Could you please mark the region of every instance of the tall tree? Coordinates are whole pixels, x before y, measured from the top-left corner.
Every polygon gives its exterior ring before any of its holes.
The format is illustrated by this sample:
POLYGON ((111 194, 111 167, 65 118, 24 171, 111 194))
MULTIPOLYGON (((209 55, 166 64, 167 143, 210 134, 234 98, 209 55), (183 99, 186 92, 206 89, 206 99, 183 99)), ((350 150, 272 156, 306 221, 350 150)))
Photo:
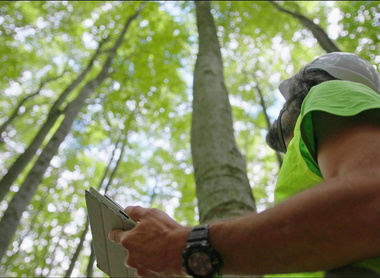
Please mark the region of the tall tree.
POLYGON ((48 167, 52 158, 57 152, 60 145, 70 131, 71 127, 79 112, 84 106, 86 101, 92 92, 94 92, 109 75, 113 60, 115 58, 118 49, 122 43, 129 26, 137 18, 145 3, 140 6, 137 12, 128 18, 120 35, 113 46, 108 52, 108 56, 99 74, 92 80, 83 87, 78 95, 66 108, 64 112, 65 116, 60 126, 57 130, 44 149, 22 184, 19 190, 15 195, 9 205, 0 223, 0 260, 4 255, 18 226, 22 213, 30 201, 43 177, 43 175, 48 167))
POLYGON ((210 2, 206 1, 195 1, 197 24, 199 36, 199 49, 194 72, 193 95, 193 110, 191 132, 191 144, 200 218, 201 223, 213 220, 240 215, 246 212, 255 210, 255 205, 250 185, 247 177, 245 161, 236 144, 233 129, 231 108, 228 97, 228 92, 224 84, 223 65, 217 33, 213 18, 211 13, 210 2))
POLYGON ((101 52, 102 45, 108 40, 104 38, 99 44, 97 49, 91 58, 88 64, 81 72, 77 77, 60 95, 54 103, 51 108, 48 114, 47 119, 25 151, 21 154, 11 166, 7 172, 0 181, 0 201, 4 199, 9 190, 11 186, 28 164, 33 158, 38 149, 39 149, 57 121, 59 117, 63 112, 61 109, 61 105, 65 102, 68 97, 82 82, 85 78, 92 68, 98 56, 101 52))

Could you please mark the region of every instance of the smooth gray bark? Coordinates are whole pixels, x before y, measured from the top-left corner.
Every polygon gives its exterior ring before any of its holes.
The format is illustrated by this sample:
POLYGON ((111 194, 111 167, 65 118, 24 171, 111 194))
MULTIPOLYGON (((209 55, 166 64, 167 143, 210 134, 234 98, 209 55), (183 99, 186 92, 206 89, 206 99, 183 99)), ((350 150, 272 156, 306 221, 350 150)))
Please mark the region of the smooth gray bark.
POLYGON ((100 52, 102 46, 105 41, 104 39, 99 45, 98 48, 90 60, 87 66, 83 70, 77 78, 65 89, 54 103, 50 110, 46 120, 44 124, 38 132, 30 144, 27 148, 16 160, 8 170, 7 172, 0 181, 0 201, 2 201, 8 192, 10 188, 15 181, 32 159, 37 151, 41 146, 54 125, 59 117, 62 113, 60 107, 64 102, 69 95, 84 79, 88 73, 91 69, 100 52))
POLYGON ((210 11, 210 1, 195 1, 197 24, 199 36, 199 49, 194 72, 193 95, 193 108, 191 134, 191 144, 200 218, 200 222, 207 222, 218 219, 231 217, 255 210, 255 204, 250 185, 247 177, 245 160, 239 151, 235 141, 233 128, 231 107, 229 102, 227 90, 224 83, 223 65, 218 38, 213 18, 210 11))
POLYGON ((303 15, 289 10, 284 8, 278 4, 274 1, 269 1, 280 11, 286 13, 298 19, 304 27, 310 30, 315 38, 316 38, 321 47, 328 53, 333 52, 341 52, 341 51, 336 45, 329 37, 325 31, 318 25, 316 24, 311 20, 303 15))
POLYGON ((125 35, 132 21, 136 19, 144 5, 143 3, 137 12, 128 19, 118 39, 110 51, 101 71, 96 78, 87 83, 81 90, 78 96, 71 102, 67 106, 64 112, 65 116, 61 124, 53 136, 47 144, 38 158, 36 162, 26 177, 20 188, 11 201, 0 223, 0 261, 4 255, 19 224, 23 212, 29 203, 42 179, 45 172, 49 165, 51 160, 58 151, 58 148, 70 131, 73 123, 81 109, 84 107, 87 99, 99 86, 108 76, 112 62, 118 49, 122 43, 125 35))

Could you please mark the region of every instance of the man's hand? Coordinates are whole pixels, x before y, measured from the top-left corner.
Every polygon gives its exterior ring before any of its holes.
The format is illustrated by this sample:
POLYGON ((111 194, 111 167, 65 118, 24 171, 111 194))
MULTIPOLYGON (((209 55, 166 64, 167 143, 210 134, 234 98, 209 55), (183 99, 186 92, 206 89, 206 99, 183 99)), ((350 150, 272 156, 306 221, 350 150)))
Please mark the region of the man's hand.
POLYGON ((131 231, 115 230, 111 231, 108 236, 110 240, 120 244, 128 251, 128 255, 125 259, 125 265, 136 269, 139 276, 186 276, 181 265, 181 254, 185 247, 187 236, 191 229, 184 227, 175 221, 162 211, 155 209, 147 209, 137 206, 135 207, 126 207, 125 212, 135 221, 139 224, 131 231))

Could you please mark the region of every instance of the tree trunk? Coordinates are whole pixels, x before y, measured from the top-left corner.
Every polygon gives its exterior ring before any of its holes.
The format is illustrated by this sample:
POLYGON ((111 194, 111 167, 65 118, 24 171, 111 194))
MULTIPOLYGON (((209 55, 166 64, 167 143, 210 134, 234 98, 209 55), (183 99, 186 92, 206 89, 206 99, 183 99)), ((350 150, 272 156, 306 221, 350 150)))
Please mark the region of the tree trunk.
POLYGON ((4 260, 4 265, 8 266, 13 264, 14 261, 17 257, 17 252, 19 252, 20 247, 25 239, 33 230, 37 222, 37 218, 44 208, 44 207, 46 203, 46 197, 48 196, 44 196, 44 198, 42 198, 37 211, 34 214, 30 222, 28 229, 17 238, 17 242, 18 250, 9 255, 8 256, 6 260, 4 260))
POLYGON ((4 255, 8 247, 20 221, 23 212, 29 203, 43 177, 43 175, 48 167, 53 156, 58 152, 58 148, 70 131, 71 127, 79 112, 85 105, 86 100, 99 86, 107 77, 113 60, 116 55, 117 50, 122 43, 125 35, 132 21, 137 17, 144 5, 143 3, 137 12, 128 19, 118 39, 110 51, 102 69, 96 78, 87 83, 81 90, 77 98, 68 104, 64 112, 65 116, 60 126, 45 147, 25 179, 20 188, 11 201, 0 223, 0 260, 4 255))
POLYGON ((94 63, 100 52, 102 46, 105 41, 104 39, 99 45, 98 48, 90 60, 87 66, 81 73, 62 93, 58 98, 53 105, 50 110, 47 118, 44 124, 39 131, 25 151, 19 156, 9 169, 7 173, 3 177, 0 181, 0 201, 2 201, 8 192, 10 188, 14 182, 33 158, 36 152, 41 146, 46 137, 56 122, 58 118, 63 112, 59 109, 70 93, 82 82, 89 71, 91 70, 94 63))
POLYGON ((313 21, 301 14, 294 12, 293 12, 282 7, 275 2, 273 1, 269 1, 280 11, 286 13, 298 19, 304 27, 310 30, 315 38, 316 38, 321 47, 328 53, 333 52, 339 52, 341 51, 335 44, 328 36, 326 32, 318 25, 313 22, 313 21))
POLYGON ((191 144, 200 218, 201 223, 218 219, 231 217, 255 210, 255 204, 250 185, 247 177, 245 161, 237 147, 234 136, 231 107, 229 102, 227 90, 224 83, 223 66, 219 43, 213 18, 210 11, 210 1, 195 1, 197 24, 199 36, 199 50, 195 67, 193 89, 193 108, 191 134, 191 144))

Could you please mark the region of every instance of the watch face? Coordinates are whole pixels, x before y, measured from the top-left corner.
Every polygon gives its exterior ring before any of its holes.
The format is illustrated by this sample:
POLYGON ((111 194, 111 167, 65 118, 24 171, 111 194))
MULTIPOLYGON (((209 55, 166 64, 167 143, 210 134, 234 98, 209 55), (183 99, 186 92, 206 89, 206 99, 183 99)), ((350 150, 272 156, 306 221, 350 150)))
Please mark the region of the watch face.
POLYGON ((205 276, 212 272, 213 268, 210 261, 210 257, 206 254, 202 252, 194 252, 188 259, 188 266, 192 272, 193 271, 196 274, 201 276, 205 276))

